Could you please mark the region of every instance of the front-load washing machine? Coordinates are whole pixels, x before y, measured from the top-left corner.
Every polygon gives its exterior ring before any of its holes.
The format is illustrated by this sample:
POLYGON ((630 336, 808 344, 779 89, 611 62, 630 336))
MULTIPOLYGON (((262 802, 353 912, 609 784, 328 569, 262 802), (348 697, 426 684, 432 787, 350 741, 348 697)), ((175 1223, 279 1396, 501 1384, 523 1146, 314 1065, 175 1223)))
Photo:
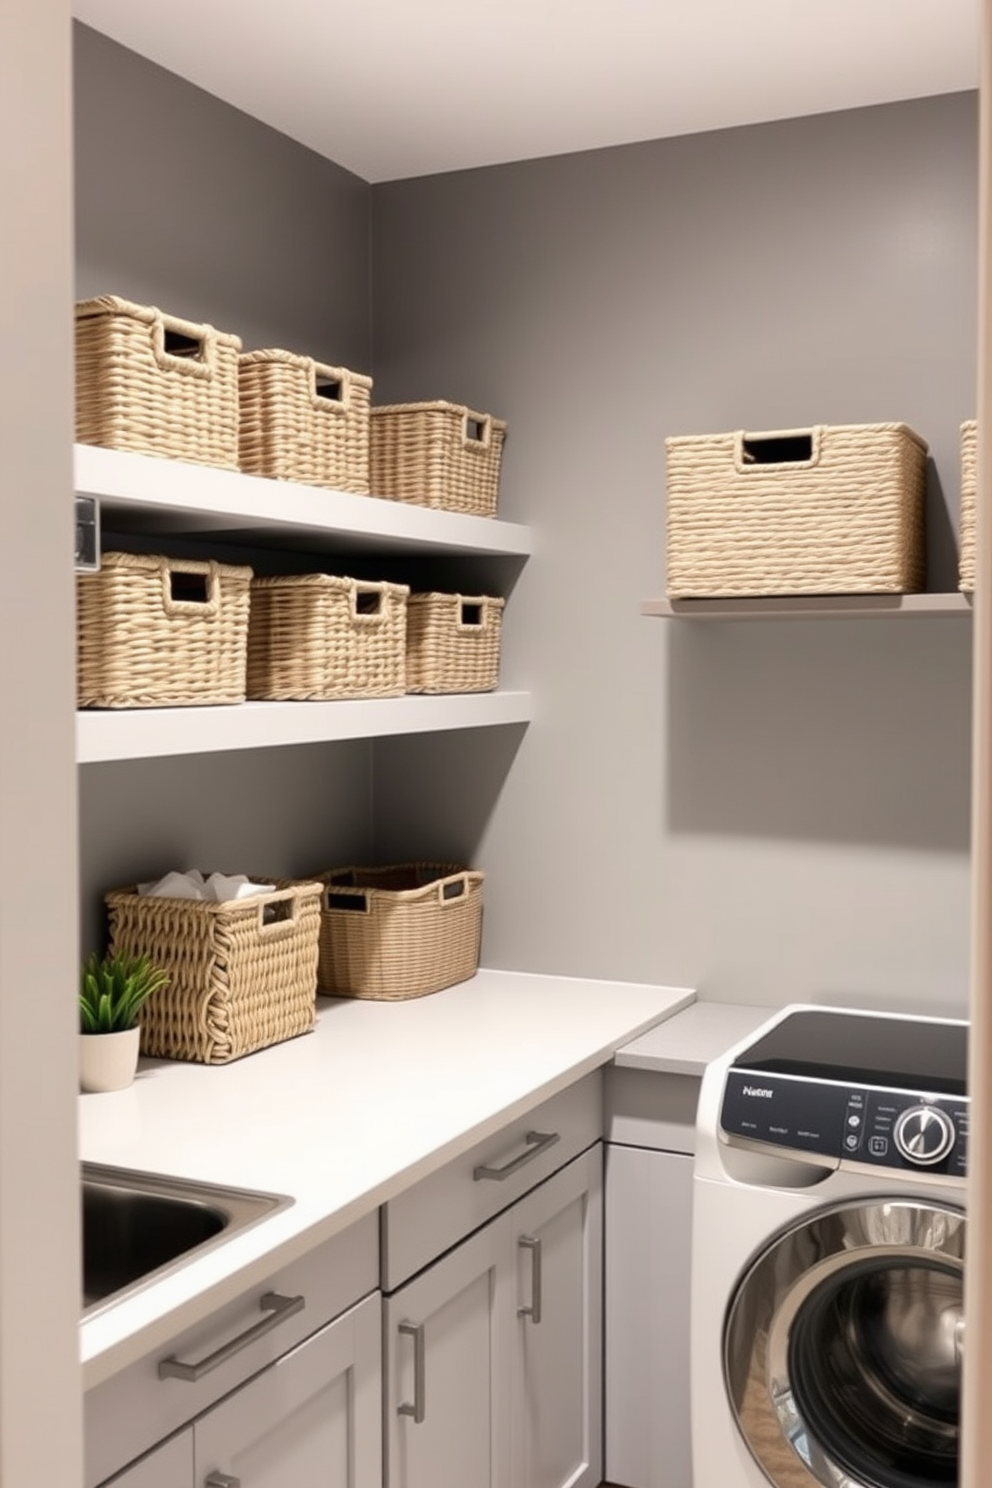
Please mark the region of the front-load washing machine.
POLYGON ((701 1086, 693 1183, 691 1317, 691 1403, 694 1488, 906 1488, 932 1488, 958 1481, 960 1367, 964 1342, 962 1294, 965 1241, 967 1023, 808 1006, 787 1007, 707 1069, 701 1086))

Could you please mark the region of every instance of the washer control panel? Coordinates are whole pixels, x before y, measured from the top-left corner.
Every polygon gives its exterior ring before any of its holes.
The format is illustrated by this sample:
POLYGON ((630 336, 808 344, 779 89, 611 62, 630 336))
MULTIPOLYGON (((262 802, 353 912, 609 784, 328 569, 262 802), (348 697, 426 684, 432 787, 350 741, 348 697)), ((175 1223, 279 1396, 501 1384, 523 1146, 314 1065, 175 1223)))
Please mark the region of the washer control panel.
POLYGON ((963 1179, 966 1173, 968 1102, 966 1097, 849 1084, 733 1067, 727 1072, 721 1112, 721 1132, 727 1140, 775 1147, 828 1160, 851 1161, 881 1168, 924 1171, 963 1179))

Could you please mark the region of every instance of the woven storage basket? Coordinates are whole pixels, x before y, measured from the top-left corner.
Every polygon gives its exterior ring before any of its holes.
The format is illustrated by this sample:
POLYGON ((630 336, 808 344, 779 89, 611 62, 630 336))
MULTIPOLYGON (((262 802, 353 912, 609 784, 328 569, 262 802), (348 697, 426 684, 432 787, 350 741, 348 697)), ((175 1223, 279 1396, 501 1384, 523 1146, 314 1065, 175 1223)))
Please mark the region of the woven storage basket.
POLYGON ((816 426, 811 429, 758 434, 732 433, 706 437, 676 437, 667 439, 667 586, 670 597, 909 592, 921 588, 924 580, 924 516, 927 444, 903 423, 849 426, 816 426))
POLYGON ((239 337, 164 314, 156 308, 139 306, 112 295, 78 302, 75 313, 76 369, 76 438, 80 442, 232 469, 238 465, 238 355, 242 346, 239 337))
POLYGON ((378 868, 346 867, 318 875, 324 885, 321 916, 318 989, 325 994, 379 1000, 403 1000, 428 994, 470 978, 477 971, 481 939, 483 873, 444 863, 419 862, 378 868))
POLYGON ((314 1021, 322 885, 269 879, 277 885, 273 892, 224 903, 141 895, 132 887, 106 893, 112 952, 143 953, 169 973, 169 985, 148 1000, 141 1012, 141 1053, 218 1065, 307 1031, 314 1021))
POLYGON ((491 597, 431 592, 410 595, 407 608, 406 686, 407 692, 431 694, 492 691, 498 683, 501 621, 504 599, 491 597))
POLYGON ((974 590, 976 552, 975 543, 976 492, 977 482, 977 420, 963 422, 960 429, 961 458, 959 591, 971 594, 974 590))
POLYGON ((369 583, 323 573, 255 579, 252 583, 247 655, 247 690, 249 698, 273 700, 327 700, 352 697, 391 697, 405 692, 405 642, 407 587, 383 582, 369 583))
POLYGON ((370 473, 373 494, 390 499, 491 518, 496 512, 502 453, 507 423, 444 401, 421 403, 372 407, 370 417, 370 473))
POLYGON ((80 707, 122 708, 243 702, 245 698, 246 654, 251 568, 110 551, 104 555, 98 572, 77 575, 77 700, 80 707))
POLYGON ((280 350, 263 350, 242 355, 239 360, 240 464, 244 472, 368 495, 369 491, 369 412, 372 378, 318 363, 311 358, 280 350))

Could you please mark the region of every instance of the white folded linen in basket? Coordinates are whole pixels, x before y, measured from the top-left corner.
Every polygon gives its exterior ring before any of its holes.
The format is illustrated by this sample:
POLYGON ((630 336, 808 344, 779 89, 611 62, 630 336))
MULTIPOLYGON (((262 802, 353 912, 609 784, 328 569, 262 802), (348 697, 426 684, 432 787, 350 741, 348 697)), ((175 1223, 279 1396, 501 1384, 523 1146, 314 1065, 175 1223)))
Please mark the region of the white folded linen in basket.
POLYGON ((148 896, 226 902, 274 891, 274 885, 259 884, 250 881, 246 875, 228 875, 214 873, 206 877, 197 869, 185 872, 171 871, 158 880, 137 884, 137 893, 148 896))

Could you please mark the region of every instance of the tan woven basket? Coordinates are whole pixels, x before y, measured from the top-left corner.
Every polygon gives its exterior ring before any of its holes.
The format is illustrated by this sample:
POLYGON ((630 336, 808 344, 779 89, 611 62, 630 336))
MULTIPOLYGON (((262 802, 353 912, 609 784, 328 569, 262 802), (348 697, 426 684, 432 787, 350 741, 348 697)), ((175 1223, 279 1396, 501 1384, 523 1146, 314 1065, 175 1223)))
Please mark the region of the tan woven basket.
POLYGON ((496 514, 502 454, 507 423, 445 401, 420 403, 372 407, 370 417, 370 458, 372 491, 376 496, 430 507, 489 517, 496 514))
POLYGON ((501 621, 504 602, 502 598, 430 592, 413 594, 408 599, 407 614, 406 686, 408 692, 430 694, 490 691, 498 685, 501 621))
POLYGON ((960 428, 961 458, 959 591, 971 594, 974 590, 976 553, 975 542, 976 495, 977 481, 977 420, 963 422, 960 428))
POLYGON ((240 463, 244 472, 368 495, 369 491, 369 412, 372 378, 316 362, 311 358, 280 350, 264 350, 244 354, 239 359, 240 463))
POLYGON ((251 568, 110 551, 102 556, 100 571, 77 575, 77 700, 80 707, 123 708, 239 703, 245 700, 247 638, 251 568))
POLYGON ((249 698, 275 700, 327 700, 352 697, 391 697, 405 692, 405 642, 407 587, 383 582, 369 583, 323 573, 255 579, 252 584, 247 656, 247 691, 249 698))
POLYGON ((903 423, 849 426, 815 426, 811 429, 755 434, 740 432, 705 437, 681 436, 667 439, 667 589, 672 598, 762 595, 911 592, 922 588, 925 574, 924 520, 927 444, 903 423))
POLYGON ((226 468, 238 467, 238 356, 242 344, 238 337, 109 295, 79 302, 75 310, 76 370, 76 437, 79 442, 226 468))
POLYGON ((321 916, 318 989, 325 994, 379 1000, 403 1000, 428 994, 472 977, 478 967, 481 938, 483 873, 444 863, 418 862, 378 868, 345 867, 319 875, 324 887, 321 916))
POLYGON ((309 1030, 314 1020, 322 885, 268 879, 277 885, 273 892, 224 903, 143 896, 133 886, 106 893, 112 951, 146 955, 170 974, 169 985, 146 1002, 141 1013, 141 1051, 147 1055, 219 1065, 309 1030))

